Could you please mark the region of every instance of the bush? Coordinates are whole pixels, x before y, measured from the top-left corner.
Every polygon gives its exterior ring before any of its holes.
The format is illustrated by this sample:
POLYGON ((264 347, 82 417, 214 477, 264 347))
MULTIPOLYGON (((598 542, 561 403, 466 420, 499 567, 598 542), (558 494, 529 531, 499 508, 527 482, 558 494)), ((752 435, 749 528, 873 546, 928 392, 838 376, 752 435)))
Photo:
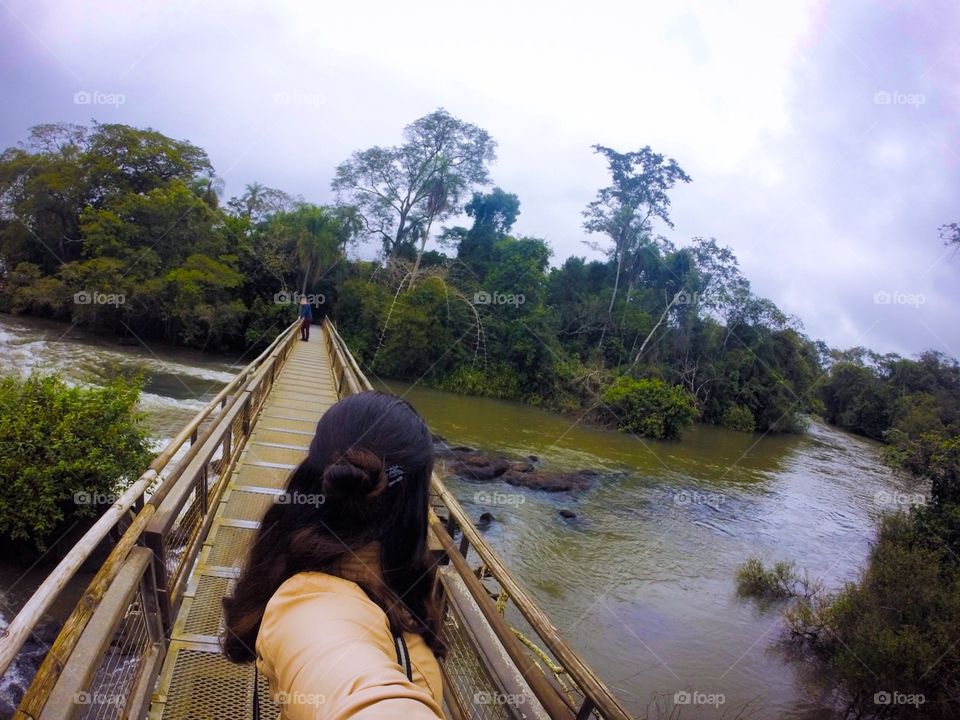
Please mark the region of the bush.
POLYGON ((960 536, 960 508, 954 505, 928 507, 886 517, 882 522, 877 541, 861 579, 832 597, 803 601, 786 614, 791 635, 819 659, 846 700, 849 717, 923 717, 935 720, 960 717, 960 648, 956 641, 960 634, 960 569, 956 553, 960 536), (897 694, 904 698, 922 698, 922 705, 901 703, 883 704, 875 699, 897 694))
POLYGON ((486 372, 479 367, 472 368, 464 366, 459 367, 440 381, 438 387, 443 390, 450 392, 503 399, 519 399, 523 398, 523 392, 515 372, 511 372, 509 368, 498 365, 489 367, 486 372))
POLYGON ((656 439, 678 439, 685 428, 692 424, 696 414, 696 408, 692 397, 679 385, 670 386, 658 379, 636 379, 622 375, 602 393, 602 400, 614 414, 620 429, 656 439))
POLYGON ((721 425, 729 429, 749 433, 754 431, 756 426, 752 412, 747 407, 737 404, 731 404, 726 409, 721 420, 721 425))
POLYGON ((811 584, 805 575, 801 575, 792 562, 779 561, 767 569, 759 558, 751 557, 738 568, 736 579, 738 592, 741 596, 767 600, 774 600, 811 595, 811 584))
POLYGON ((32 374, 29 378, 7 377, 0 380, 0 543, 32 546, 40 552, 81 519, 98 517, 110 504, 111 496, 134 481, 146 468, 152 458, 145 429, 140 426, 142 415, 136 408, 141 386, 140 380, 117 379, 105 387, 69 387, 59 376, 32 374))

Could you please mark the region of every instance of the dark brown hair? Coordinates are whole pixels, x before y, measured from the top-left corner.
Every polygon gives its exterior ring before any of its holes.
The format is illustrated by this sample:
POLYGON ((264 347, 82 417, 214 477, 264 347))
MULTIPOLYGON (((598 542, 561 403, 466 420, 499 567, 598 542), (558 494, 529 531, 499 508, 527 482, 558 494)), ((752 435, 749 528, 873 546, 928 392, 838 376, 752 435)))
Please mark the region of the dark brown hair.
POLYGON ((426 546, 430 476, 433 468, 432 435, 423 420, 406 401, 386 393, 368 391, 346 397, 329 408, 319 422, 306 459, 291 474, 286 487, 286 498, 293 501, 273 504, 264 517, 232 596, 223 599, 226 630, 222 645, 227 658, 238 663, 255 659, 255 644, 266 604, 284 581, 298 573, 308 571, 336 572, 338 562, 374 540, 380 542, 380 559, 384 582, 380 587, 360 583, 365 591, 386 613, 392 627, 420 634, 437 655, 445 654, 440 637, 440 610, 434 594, 435 571, 426 546), (322 502, 296 502, 306 497, 322 498, 322 502))

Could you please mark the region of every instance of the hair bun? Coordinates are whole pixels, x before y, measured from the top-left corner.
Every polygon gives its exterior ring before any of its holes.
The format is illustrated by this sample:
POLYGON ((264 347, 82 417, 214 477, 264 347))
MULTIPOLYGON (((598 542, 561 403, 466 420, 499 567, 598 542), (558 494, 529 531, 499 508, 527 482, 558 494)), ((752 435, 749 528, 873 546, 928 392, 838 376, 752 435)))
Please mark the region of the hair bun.
POLYGON ((380 495, 387 486, 388 482, 382 460, 370 451, 358 448, 349 450, 334 462, 325 468, 322 478, 322 492, 330 499, 347 499, 372 498, 380 495))

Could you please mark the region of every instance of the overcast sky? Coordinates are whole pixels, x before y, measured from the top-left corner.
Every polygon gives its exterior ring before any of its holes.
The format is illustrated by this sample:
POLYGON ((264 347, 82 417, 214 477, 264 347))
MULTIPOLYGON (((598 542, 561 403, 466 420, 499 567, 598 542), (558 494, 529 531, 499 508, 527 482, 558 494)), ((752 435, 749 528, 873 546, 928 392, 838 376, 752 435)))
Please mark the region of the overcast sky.
POLYGON ((755 290, 802 319, 807 333, 838 347, 861 345, 911 355, 927 347, 960 356, 960 260, 938 240, 938 225, 960 219, 960 5, 953 0, 796 2, 564 2, 258 3, 0 0, 1 147, 21 142, 30 126, 44 122, 119 122, 151 127, 206 148, 231 197, 253 180, 323 203, 333 199, 328 186, 335 166, 357 148, 397 143, 403 126, 439 106, 488 130, 500 145, 492 179, 522 200, 517 232, 547 238, 557 265, 570 254, 598 256, 583 244, 580 212, 606 180, 605 166, 589 147, 598 142, 626 152, 646 145, 677 160, 694 182, 673 192, 675 230, 660 229, 679 246, 702 234, 733 248, 755 290))

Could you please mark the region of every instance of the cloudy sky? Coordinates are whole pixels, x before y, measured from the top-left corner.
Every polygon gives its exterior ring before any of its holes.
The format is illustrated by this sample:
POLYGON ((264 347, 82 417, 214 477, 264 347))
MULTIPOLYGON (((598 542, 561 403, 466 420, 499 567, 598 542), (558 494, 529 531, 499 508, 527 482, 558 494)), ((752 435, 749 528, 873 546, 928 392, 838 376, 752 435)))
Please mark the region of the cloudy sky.
POLYGON ((597 256, 584 243, 580 212, 606 180, 604 165, 589 147, 598 142, 625 151, 648 145, 677 160, 695 181, 673 192, 675 230, 663 232, 680 246, 699 234, 733 247, 756 291, 803 320, 807 333, 837 346, 863 345, 909 355, 930 347, 960 357, 960 259, 941 245, 937 226, 960 219, 960 6, 951 0, 855 0, 619 2, 432 2, 257 3, 0 0, 1 147, 21 142, 30 126, 42 122, 125 122, 191 141, 207 149, 230 197, 254 180, 324 203, 332 200, 329 184, 335 165, 357 148, 397 143, 404 125, 440 106, 488 130, 499 143, 493 180, 522 199, 517 232, 548 238, 557 264, 570 254, 597 256))

